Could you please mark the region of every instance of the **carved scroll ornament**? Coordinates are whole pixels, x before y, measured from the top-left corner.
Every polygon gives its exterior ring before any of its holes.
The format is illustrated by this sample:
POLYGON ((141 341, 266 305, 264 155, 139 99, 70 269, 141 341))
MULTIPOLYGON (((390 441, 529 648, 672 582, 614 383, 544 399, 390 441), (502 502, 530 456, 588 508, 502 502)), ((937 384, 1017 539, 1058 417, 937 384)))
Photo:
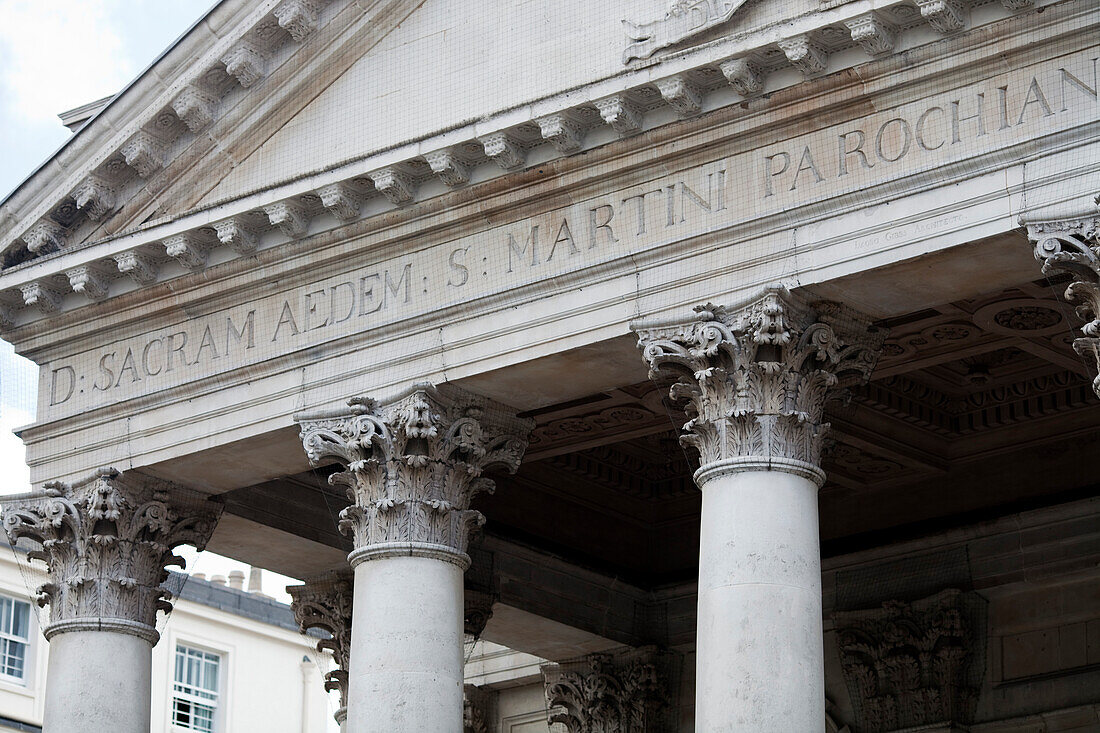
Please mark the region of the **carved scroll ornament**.
POLYGON ((156 629, 157 611, 171 612, 170 592, 161 586, 169 577, 167 566, 185 566, 185 561, 173 549, 186 543, 202 551, 214 529, 222 507, 172 483, 135 473, 122 473, 110 468, 98 470, 93 476, 72 484, 53 482, 46 484, 42 494, 19 497, 3 502, 3 525, 12 546, 30 545, 29 558, 47 563, 50 580, 38 589, 38 604, 50 606, 50 624, 43 630, 47 638, 71 630, 110 630, 140 636, 155 644, 159 637, 156 629))
POLYGON ((697 319, 687 323, 638 327, 639 344, 653 379, 669 373, 678 379, 669 392, 674 400, 684 400, 689 417, 681 441, 697 449, 702 467, 733 459, 756 458, 776 465, 785 461, 819 470, 822 447, 829 426, 823 418, 826 401, 850 383, 867 379, 876 363, 885 333, 857 314, 834 303, 809 304, 780 288, 770 288, 759 298, 737 310, 709 304, 696 308, 697 319))
POLYGON ((552 731, 568 733, 665 733, 671 731, 668 713, 673 705, 669 681, 669 656, 651 648, 644 648, 619 655, 603 654, 588 655, 576 663, 544 665, 543 670, 549 722, 552 731))
POLYGON ((292 596, 291 607, 296 622, 303 632, 313 629, 321 629, 329 634, 329 638, 318 640, 317 647, 318 652, 327 650, 332 654, 336 667, 325 676, 325 691, 339 690, 340 696, 340 711, 336 712, 339 720, 341 712, 346 714, 351 638, 354 583, 351 568, 344 571, 333 571, 306 580, 303 585, 287 586, 287 592, 292 596))
POLYGON ((439 389, 427 384, 417 384, 405 395, 384 406, 369 398, 350 399, 348 412, 336 415, 300 416, 301 438, 310 461, 316 464, 333 457, 347 468, 329 477, 331 483, 345 486, 352 504, 340 514, 340 530, 353 539, 356 550, 351 554, 352 565, 371 557, 414 553, 435 556, 466 566, 470 562, 466 553, 470 530, 483 524, 485 518, 469 505, 478 492, 492 492, 495 483, 481 474, 487 469, 499 468, 512 473, 518 469, 533 421, 517 418, 511 409, 449 385, 439 389))
MULTIPOLYGON (((1021 222, 1027 226, 1029 238, 1034 242, 1035 258, 1042 263, 1042 272, 1046 275, 1068 273, 1073 279, 1064 292, 1066 300, 1076 306, 1077 315, 1087 323, 1080 328, 1085 337, 1075 339, 1073 349, 1089 363, 1091 370, 1100 372, 1100 195, 1087 203, 1041 210, 1021 217, 1021 222)), ((1093 389, 1100 397, 1100 375, 1093 381, 1093 389)))

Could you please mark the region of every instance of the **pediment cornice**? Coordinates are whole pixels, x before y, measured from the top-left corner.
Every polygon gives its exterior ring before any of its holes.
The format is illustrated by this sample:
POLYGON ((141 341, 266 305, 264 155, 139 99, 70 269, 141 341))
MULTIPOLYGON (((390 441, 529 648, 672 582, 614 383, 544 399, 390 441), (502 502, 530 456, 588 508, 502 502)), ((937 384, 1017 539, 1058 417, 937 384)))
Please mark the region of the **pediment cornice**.
MULTIPOLYGON (((500 177, 524 168, 529 158, 562 157, 709 111, 753 101, 757 97, 887 55, 920 46, 967 27, 1002 20, 1030 6, 1008 1, 962 14, 963 25, 944 25, 937 3, 909 0, 881 3, 859 0, 823 9, 751 35, 725 37, 642 63, 635 61, 615 77, 470 124, 368 156, 341 166, 165 220, 151 220, 128 229, 110 218, 126 205, 131 188, 147 186, 197 145, 219 145, 213 134, 233 135, 232 128, 218 126, 229 101, 247 107, 239 95, 256 95, 264 76, 310 43, 310 27, 319 30, 339 16, 348 28, 365 22, 359 4, 336 0, 268 0, 247 13, 242 0, 225 9, 221 37, 206 39, 206 48, 187 69, 143 94, 146 112, 134 113, 138 105, 129 88, 89 124, 85 140, 53 160, 0 209, 0 249, 7 267, 0 269, 0 328, 7 330, 59 311, 65 311, 198 270, 226 258, 203 256, 220 247, 243 257, 254 252, 258 236, 277 229, 272 246, 279 246, 469 185, 472 169, 492 161, 500 177), (66 274, 90 269, 98 276, 91 287, 76 287, 89 279, 66 274), (80 242, 81 226, 100 235, 80 242), (110 222, 122 230, 96 227, 95 220, 110 222), (160 266, 173 260, 184 263, 184 269, 160 266), (606 125, 617 135, 592 134, 606 125), (435 178, 444 185, 422 185, 435 178), (58 297, 35 297, 44 291, 58 297)), ((400 5, 401 0, 379 1, 371 8, 376 15, 400 5)))

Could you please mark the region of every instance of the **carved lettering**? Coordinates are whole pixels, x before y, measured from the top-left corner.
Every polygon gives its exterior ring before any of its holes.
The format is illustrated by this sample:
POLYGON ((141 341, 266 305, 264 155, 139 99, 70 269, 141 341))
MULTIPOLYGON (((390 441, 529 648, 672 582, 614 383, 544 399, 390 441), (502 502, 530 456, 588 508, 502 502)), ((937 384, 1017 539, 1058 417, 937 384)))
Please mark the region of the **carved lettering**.
POLYGON ((538 256, 537 252, 538 242, 538 225, 532 225, 530 231, 529 235, 522 248, 518 246, 516 241, 512 232, 508 232, 508 261, 509 263, 507 272, 513 273, 513 263, 512 256, 514 254, 519 262, 523 262, 527 252, 530 250, 530 265, 534 266, 538 264, 538 256))
POLYGON ((602 204, 604 205, 589 209, 589 250, 597 248, 600 230, 603 230, 608 244, 617 244, 618 240, 615 236, 611 226, 611 222, 614 217, 615 212, 612 204, 602 204), (601 211, 606 211, 606 217, 602 216, 601 211), (601 223, 600 218, 604 218, 601 223))
POLYGON ((75 370, 70 366, 64 366, 51 370, 50 406, 60 405, 72 397, 75 387, 77 379, 75 370), (63 375, 63 381, 59 382, 59 375, 63 375), (66 385, 59 390, 59 384, 66 385), (59 394, 64 391, 63 397, 59 394))
POLYGON ((448 285, 452 287, 461 287, 469 280, 469 269, 459 259, 464 259, 469 250, 468 246, 452 250, 448 259, 448 263, 453 271, 452 275, 448 279, 448 285), (455 278, 459 278, 456 283, 455 278))

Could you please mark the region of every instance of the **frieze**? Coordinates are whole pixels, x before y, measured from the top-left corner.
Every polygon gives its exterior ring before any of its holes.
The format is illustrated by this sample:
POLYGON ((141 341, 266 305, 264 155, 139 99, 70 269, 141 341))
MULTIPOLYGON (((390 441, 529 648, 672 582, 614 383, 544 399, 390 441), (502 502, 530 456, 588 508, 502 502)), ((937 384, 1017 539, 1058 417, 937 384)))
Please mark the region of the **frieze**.
MULTIPOLYGON (((873 162, 876 129, 916 135, 916 123, 924 117, 922 132, 931 131, 932 117, 938 119, 943 135, 960 138, 937 146, 937 154, 973 154, 1063 125, 1072 125, 1098 105, 1093 89, 1100 52, 1095 51, 1005 74, 937 99, 869 118, 863 125, 848 124, 783 143, 784 150, 767 149, 743 153, 635 187, 595 196, 567 207, 356 268, 246 303, 196 316, 170 326, 52 361, 41 370, 39 416, 43 422, 127 400, 347 337, 354 337, 423 314, 440 312, 522 286, 559 282, 561 277, 607 263, 633 261, 651 249, 729 227, 744 216, 761 215, 914 171, 925 163, 903 167, 873 162), (861 170, 861 175, 827 175, 824 161, 861 170), (967 101, 983 100, 984 117, 976 118, 967 101), (890 122, 908 109, 917 112, 912 122, 890 122), (999 123, 1003 109, 1015 109, 1006 128, 999 123), (848 140, 843 155, 836 148, 838 139, 848 140), (958 130, 950 124, 957 111, 958 130)), ((45 311, 61 310, 63 298, 40 281, 23 287, 18 299, 45 311)), ((118 266, 143 284, 157 278, 156 262, 146 256, 117 255, 118 266)), ((910 140, 908 154, 926 154, 929 167, 944 162, 910 140)), ((868 247, 893 246, 898 242, 885 239, 868 247)))
MULTIPOLYGON (((944 111, 948 107, 933 104, 926 109, 927 115, 915 110, 916 120, 875 118, 879 124, 872 144, 867 132, 860 128, 842 136, 844 144, 852 147, 842 150, 840 168, 844 170, 849 162, 857 166, 861 160, 869 170, 876 164, 871 151, 879 154, 889 172, 911 150, 921 146, 939 152, 939 164, 950 149, 952 158, 957 158, 955 143, 966 143, 965 148, 981 147, 990 140, 984 140, 986 122, 970 123, 974 118, 964 113, 957 115, 952 112, 951 122, 974 124, 976 132, 972 135, 963 135, 959 140, 952 129, 951 144, 943 151, 944 145, 931 145, 924 134, 926 125, 934 128, 945 120, 938 119, 938 111, 944 111), (891 136, 901 136, 902 140, 890 140, 891 136), (913 145, 915 139, 921 145, 913 145)), ((631 95, 640 96, 653 92, 655 86, 660 88, 666 102, 683 116, 695 114, 704 108, 702 96, 687 80, 689 76, 727 78, 732 86, 745 96, 757 93, 762 87, 762 71, 755 67, 755 59, 765 52, 762 48, 735 58, 719 59, 693 70, 688 75, 676 74, 664 79, 659 78, 628 90, 631 95)), ((823 178, 820 163, 821 153, 806 146, 801 150, 772 152, 762 161, 754 154, 744 154, 745 158, 737 166, 738 170, 747 170, 751 164, 753 186, 747 187, 755 190, 758 185, 777 185, 772 176, 793 175, 795 188, 803 176, 813 176, 818 184, 832 179, 827 172, 823 178)), ((1037 121, 1032 113, 1036 104, 1041 111, 1050 108, 1049 90, 1044 91, 1043 85, 1049 82, 1036 82, 1036 76, 1032 75, 1031 85, 1024 94, 1014 91, 1019 85, 1015 79, 1013 83, 989 88, 988 95, 1003 89, 1006 99, 1003 106, 1006 116, 1014 103, 1020 103, 1020 113, 1015 125, 1030 128, 1037 121), (1007 98, 1013 95, 1022 98, 1009 102, 1007 98)), ((499 161, 506 170, 522 166, 524 154, 513 143, 525 121, 520 127, 480 135, 462 145, 483 146, 484 155, 499 161)), ((707 6, 709 14, 716 18, 724 18, 736 8, 730 9, 735 0, 708 0, 704 2, 678 1, 670 12, 670 17, 699 15, 693 8, 707 6)), ((378 192, 388 197, 395 206, 406 205, 416 194, 414 185, 395 185, 398 179, 391 174, 379 179, 381 186, 376 186, 378 192)), ((599 106, 595 101, 551 114, 553 118, 600 120, 599 106)), ((4 244, 6 265, 17 264, 35 256, 15 238, 4 244)), ((814 54, 794 53, 795 62, 809 73, 815 73, 824 68, 824 51, 814 54)), ((211 71, 218 73, 218 80, 211 81, 203 77, 195 82, 200 85, 217 86, 221 94, 227 80, 230 87, 233 83, 233 77, 226 73, 220 64, 211 71)), ((1088 94, 1087 71, 1074 71, 1067 77, 1084 93, 1088 94)), ((627 129, 640 129, 641 120, 627 121, 622 115, 612 114, 606 124, 618 125, 621 133, 622 123, 627 122, 627 129)), ((908 10, 920 16, 916 10, 905 4, 897 4, 883 9, 896 21, 908 10)), ((877 29, 873 41, 862 35, 859 40, 870 48, 869 53, 883 47, 883 31, 877 29)), ((77 229, 70 231, 66 230, 58 241, 57 247, 61 248, 80 241, 77 229)), ((565 139, 556 134, 547 139, 557 144, 582 139, 585 130, 578 128, 565 139)), ((813 33, 827 42, 836 32, 845 37, 844 30, 824 26, 813 33)), ((461 176, 455 177, 456 168, 447 165, 443 170, 445 179, 452 185, 461 181, 461 176)), ((402 162, 403 167, 429 167, 420 157, 402 162)), ((147 157, 134 157, 134 164, 149 171, 155 169, 157 165, 147 165, 147 157)), ((782 210, 788 207, 786 202, 770 202, 761 206, 764 209, 782 210)), ((63 201, 43 221, 47 218, 59 223, 63 201)), ((1002 135, 1000 127, 990 139, 1000 138, 1009 142, 1012 135, 1002 135)), ((817 42, 808 36, 804 48, 817 49, 817 42)), ((268 201, 261 208, 275 207, 292 199, 281 201, 268 201)), ((1043 113, 1041 117, 1056 116, 1068 110, 1064 106, 1050 115, 1043 113)), ((562 154, 576 152, 577 147, 569 143, 562 154)), ((148 241, 138 247, 144 249, 154 246, 156 242, 148 241)), ((979 91, 977 97, 983 101, 986 97, 986 92, 979 91)), ((1025 130, 1024 135, 1030 136, 1039 130, 1025 130)), ((866 24, 857 26, 862 34, 866 29, 866 24)), ((781 39, 789 47, 793 39, 781 39)), ((178 113, 172 112, 166 116, 176 119, 178 113)), ((963 154, 968 155, 976 151, 968 149, 963 154)), ((805 193, 806 186, 803 181, 801 187, 805 193)), ((882 173, 875 173, 873 177, 881 177, 882 173)), ((907 174, 911 172, 908 168, 901 173, 907 174)), ((852 29, 853 39, 858 31, 852 29)), ((212 116, 219 113, 215 110, 210 112, 212 116)), ((1082 100, 1074 100, 1075 107, 1082 100)), ((374 178, 377 171, 369 173, 374 178)), ((845 45, 856 42, 845 41, 845 45)), ((286 5, 294 4, 287 0, 286 5)), ((157 236, 151 233, 144 236, 157 236)), ((553 129, 562 129, 560 125, 553 129)))

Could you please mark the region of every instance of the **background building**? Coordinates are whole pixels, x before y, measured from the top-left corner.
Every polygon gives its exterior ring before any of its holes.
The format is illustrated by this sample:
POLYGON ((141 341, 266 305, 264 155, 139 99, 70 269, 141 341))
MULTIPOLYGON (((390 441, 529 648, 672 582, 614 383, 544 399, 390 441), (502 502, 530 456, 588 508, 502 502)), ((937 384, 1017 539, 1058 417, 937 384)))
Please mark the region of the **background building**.
MULTIPOLYGON (((152 733, 182 733, 186 731, 212 731, 216 733, 324 733, 332 729, 333 706, 321 683, 331 659, 315 650, 316 638, 301 635, 288 607, 258 593, 245 591, 243 574, 212 582, 196 575, 184 583, 173 613, 160 624, 161 639, 153 656, 152 699, 152 733)), ((40 611, 30 590, 47 580, 39 568, 28 566, 25 556, 0 546, 0 731, 41 732, 49 646, 39 630, 40 611)))

